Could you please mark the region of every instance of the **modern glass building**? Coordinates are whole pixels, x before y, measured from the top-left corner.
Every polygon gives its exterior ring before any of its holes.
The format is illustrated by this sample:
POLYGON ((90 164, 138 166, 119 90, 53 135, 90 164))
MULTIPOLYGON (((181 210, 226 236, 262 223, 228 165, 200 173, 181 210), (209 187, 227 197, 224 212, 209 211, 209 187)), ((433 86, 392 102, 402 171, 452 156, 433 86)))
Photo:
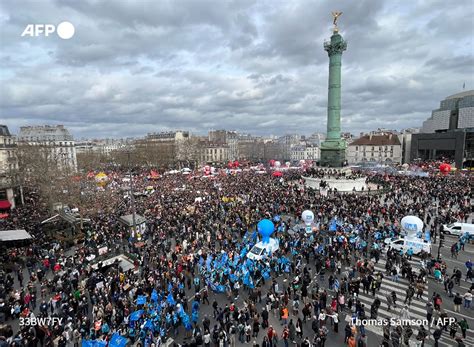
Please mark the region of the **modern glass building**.
POLYGON ((443 159, 453 162, 457 168, 470 168, 474 167, 474 90, 470 90, 452 95, 441 101, 440 108, 432 111, 431 117, 424 122, 419 134, 412 134, 411 153, 411 159, 419 158, 424 160, 429 159, 443 159))
POLYGON ((444 132, 450 130, 459 129, 474 128, 474 90, 470 90, 452 95, 447 97, 445 100, 441 101, 439 109, 433 110, 431 117, 424 122, 422 127, 420 133, 427 133, 444 132))

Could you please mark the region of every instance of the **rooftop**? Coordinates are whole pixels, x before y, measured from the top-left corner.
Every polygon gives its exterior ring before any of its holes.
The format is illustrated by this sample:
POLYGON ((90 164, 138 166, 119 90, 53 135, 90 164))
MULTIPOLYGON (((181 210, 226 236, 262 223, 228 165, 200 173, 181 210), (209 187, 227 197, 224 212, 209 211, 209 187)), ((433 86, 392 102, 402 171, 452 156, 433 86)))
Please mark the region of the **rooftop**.
POLYGON ((5 125, 0 125, 0 136, 11 136, 11 135, 7 126, 5 125))
POLYGON ((386 135, 367 135, 363 136, 358 139, 354 140, 350 145, 350 146, 361 145, 380 146, 395 145, 399 145, 401 144, 398 137, 396 135, 388 134, 386 135))
POLYGON ((463 98, 467 96, 474 96, 474 90, 469 90, 467 91, 466 91, 454 94, 450 96, 446 97, 446 100, 451 99, 463 98))

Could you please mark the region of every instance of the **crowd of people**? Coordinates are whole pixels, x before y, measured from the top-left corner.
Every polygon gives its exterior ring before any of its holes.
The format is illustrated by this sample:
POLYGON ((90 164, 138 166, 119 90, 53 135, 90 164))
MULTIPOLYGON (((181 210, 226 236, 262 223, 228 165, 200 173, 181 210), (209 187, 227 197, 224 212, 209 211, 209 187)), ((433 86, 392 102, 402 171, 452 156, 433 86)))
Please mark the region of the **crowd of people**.
MULTIPOLYGON (((115 172, 110 179, 107 205, 86 216, 92 221, 81 226, 84 240, 71 247, 45 237, 41 221, 48 216, 40 207, 40 197, 31 191, 24 206, 17 207, 1 225, 1 229, 25 229, 36 237, 28 246, 8 248, 2 259, 6 270, 1 273, 3 283, 0 316, 6 323, 0 332, 0 346, 48 346, 55 342, 59 346, 77 346, 90 340, 105 343, 117 334, 143 346, 158 346, 170 338, 189 346, 234 346, 238 343, 250 343, 264 347, 274 347, 278 345, 324 346, 330 331, 343 333, 348 346, 370 346, 365 326, 343 321, 346 314, 360 319, 367 317, 365 305, 357 298, 360 290, 375 296, 384 280, 397 280, 399 275, 410 282, 404 302, 406 308, 426 290, 426 278, 438 271, 447 291, 456 292, 460 269, 448 269, 445 262, 429 254, 422 255, 426 268, 415 269, 408 260, 411 255, 384 249, 383 238, 398 236, 401 217, 414 214, 423 219, 434 239, 442 224, 466 219, 471 212, 470 187, 473 182, 469 175, 434 175, 427 178, 396 175, 372 175, 367 179, 388 189, 383 195, 333 194, 321 197, 317 191, 303 186, 302 175, 320 175, 319 171, 310 169, 307 173, 287 172, 280 178, 248 172, 203 179, 177 174, 150 181, 145 170, 133 176, 134 190, 143 191, 151 184, 155 192, 135 199, 136 212, 147 219, 147 232, 137 235, 119 223, 119 216, 133 212, 130 201, 119 188, 125 173, 115 172), (275 223, 274 237, 279 239, 280 249, 266 259, 248 263, 244 257, 255 241, 255 225, 265 217, 275 223), (311 236, 287 233, 291 226, 299 222, 302 210, 314 211, 318 231, 311 236), (134 265, 126 271, 119 266, 102 266, 101 260, 115 254, 124 254, 134 265), (18 326, 18 320, 29 317, 58 317, 51 326, 18 326), (374 269, 382 253, 388 259, 385 273, 374 269), (329 227, 336 219, 338 229, 330 232, 329 227), (350 234, 357 234, 357 241, 351 243, 350 234), (98 250, 105 247, 109 253, 101 255, 98 250)), ((429 336, 428 326, 417 331, 387 326, 384 330, 383 346, 400 346, 412 338, 424 342, 429 336)), ((460 320, 455 326, 437 326, 433 335, 437 342, 443 329, 448 329, 461 342, 466 333, 467 322, 460 320)), ((443 317, 447 313, 435 292, 426 313, 443 317)), ((453 296, 455 308, 469 309, 472 295, 463 292, 461 303, 458 294, 453 296)), ((375 299, 367 316, 377 318, 381 300, 375 299)), ((394 308, 397 304, 396 292, 387 295, 387 301, 394 308)), ((466 277, 472 280, 472 266, 466 268, 466 277)), ((363 173, 352 173, 349 178, 362 177, 363 173)))

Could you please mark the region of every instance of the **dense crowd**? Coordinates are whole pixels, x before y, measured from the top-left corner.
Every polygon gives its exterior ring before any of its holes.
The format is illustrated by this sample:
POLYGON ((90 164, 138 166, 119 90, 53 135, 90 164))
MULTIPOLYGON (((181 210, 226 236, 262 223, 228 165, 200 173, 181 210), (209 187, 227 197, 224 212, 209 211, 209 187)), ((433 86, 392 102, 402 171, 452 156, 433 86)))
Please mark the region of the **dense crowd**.
MULTIPOLYGON (((408 260, 411 255, 384 249, 383 239, 400 234, 399 222, 403 216, 415 214, 424 220, 433 239, 443 223, 467 219, 471 211, 471 177, 467 175, 420 177, 393 175, 372 175, 369 180, 388 189, 384 195, 335 194, 320 196, 317 191, 303 187, 300 173, 285 173, 282 179, 246 172, 203 179, 178 174, 163 176, 153 182, 144 171, 133 176, 135 191, 145 191, 147 186, 154 186, 154 192, 135 199, 136 212, 147 219, 147 233, 133 237, 117 218, 131 212, 130 196, 124 196, 120 186, 125 173, 114 172, 106 190, 112 190, 108 204, 89 216, 92 222, 82 225, 85 240, 71 248, 44 237, 42 221, 47 215, 39 209, 38 196, 29 194, 25 206, 17 208, 2 225, 2 229, 25 229, 35 236, 35 242, 25 247, 9 248, 2 261, 13 265, 4 273, 0 313, 7 324, 0 333, 0 345, 25 346, 50 345, 54 339, 59 346, 78 346, 83 341, 109 341, 115 333, 146 346, 160 345, 170 337, 192 346, 235 346, 236 342, 257 344, 264 347, 297 343, 302 346, 324 346, 329 330, 344 332, 347 346, 369 346, 364 327, 344 322, 344 329, 338 328, 344 311, 357 318, 376 317, 380 304, 376 299, 369 309, 357 299, 359 291, 376 294, 384 278, 403 276, 411 283, 404 301, 407 305, 425 290, 427 276, 436 275, 452 293, 458 284, 459 273, 472 277, 467 270, 455 269, 452 278, 445 263, 432 255, 423 254, 425 269, 414 269, 408 260), (242 272, 245 255, 255 240, 254 227, 263 218, 273 219, 281 248, 266 260, 245 264, 246 277, 242 272), (126 254, 133 262, 133 268, 127 271, 115 266, 104 268, 95 265, 103 257, 97 250, 106 246, 110 254, 126 254), (291 226, 299 222, 302 210, 313 210, 319 230, 311 236, 287 233, 291 226), (32 316, 63 318, 51 326, 14 328, 18 319, 32 316), (382 255, 387 255, 386 272, 376 271, 374 265, 382 255), (199 314, 203 305, 212 305, 213 316, 199 314), (276 328, 268 324, 271 314, 282 323, 276 328), (329 233, 329 224, 337 219, 337 231, 329 233), (358 242, 349 242, 351 234, 357 234, 358 242), (277 282, 280 277, 286 278, 284 284, 277 282), (244 304, 235 304, 240 297, 244 304)), ((423 342, 430 333, 422 329, 415 334, 414 330, 388 327, 384 331, 384 346, 398 346, 412 338, 423 342)), ((426 312, 440 316, 447 315, 435 292, 426 312)), ((466 294, 453 302, 468 308, 473 296, 466 294)), ((311 170, 305 173, 315 177, 326 177, 327 173, 311 170)), ((398 306, 396 292, 387 296, 388 302, 398 306)), ((458 323, 462 336, 466 334, 466 321, 458 323)), ((362 177, 362 173, 351 173, 344 178, 362 177)), ((460 251, 463 245, 459 243, 455 250, 460 251)), ((435 331, 446 328, 440 325, 435 331)))

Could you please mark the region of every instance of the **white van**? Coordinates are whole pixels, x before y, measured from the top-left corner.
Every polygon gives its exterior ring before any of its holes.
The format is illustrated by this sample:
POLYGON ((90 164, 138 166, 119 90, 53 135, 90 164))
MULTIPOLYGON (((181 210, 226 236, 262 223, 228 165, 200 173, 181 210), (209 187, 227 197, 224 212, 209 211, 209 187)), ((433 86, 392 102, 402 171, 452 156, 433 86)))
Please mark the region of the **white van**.
POLYGON ((278 239, 270 238, 269 242, 265 243, 261 241, 255 244, 247 254, 247 258, 248 258, 252 260, 260 260, 265 258, 273 253, 279 249, 279 241, 278 239))
POLYGON ((408 238, 400 238, 392 240, 388 245, 391 248, 399 251, 402 250, 405 254, 411 247, 413 250, 413 254, 416 255, 423 251, 430 254, 431 252, 431 242, 424 240, 420 238, 408 238))
POLYGON ((460 236, 465 234, 468 233, 471 237, 474 236, 474 224, 456 222, 448 225, 443 225, 443 231, 452 235, 460 236))

